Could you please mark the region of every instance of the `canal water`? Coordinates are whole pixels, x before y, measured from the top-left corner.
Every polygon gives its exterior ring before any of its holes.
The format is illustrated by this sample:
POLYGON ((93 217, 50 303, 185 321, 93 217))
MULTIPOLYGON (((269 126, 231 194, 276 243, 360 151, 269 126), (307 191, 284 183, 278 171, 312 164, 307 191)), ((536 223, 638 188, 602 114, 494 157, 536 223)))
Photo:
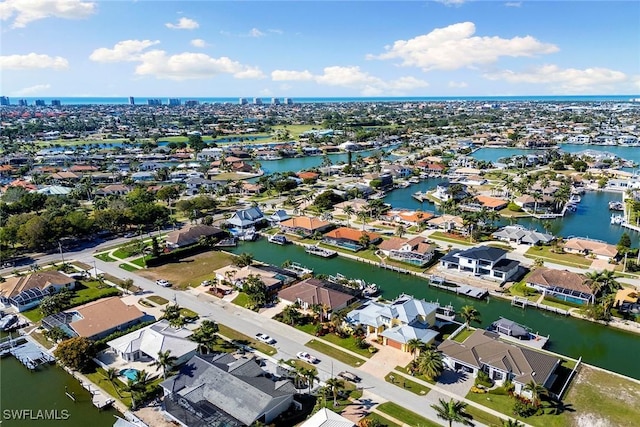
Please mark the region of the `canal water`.
POLYGON ((0 360, 0 418, 2 426, 17 427, 30 426, 63 427, 111 427, 115 421, 114 416, 120 414, 113 409, 99 410, 92 405, 90 393, 83 388, 79 382, 57 366, 42 366, 35 372, 30 371, 16 360, 13 356, 8 356, 0 360), (75 402, 65 395, 65 386, 69 393, 75 393, 75 402), (16 411, 21 411, 24 419, 19 420, 16 411), (47 411, 49 418, 38 418, 46 415, 37 411, 47 411))
POLYGON ((502 316, 522 324, 543 335, 550 335, 549 350, 575 358, 582 357, 585 362, 635 378, 640 378, 640 367, 637 357, 640 352, 640 336, 586 321, 529 308, 525 309, 513 307, 508 301, 493 297, 485 301, 481 301, 456 295, 445 291, 429 287, 424 279, 377 268, 370 265, 341 257, 326 259, 307 254, 303 248, 295 245, 279 246, 270 243, 264 238, 254 242, 244 242, 232 250, 236 253, 248 252, 254 255, 254 259, 280 266, 287 260, 299 263, 314 270, 316 274, 332 274, 340 273, 350 278, 361 278, 368 282, 378 284, 384 298, 391 299, 402 293, 406 293, 430 301, 437 301, 443 304, 451 304, 458 310, 464 305, 474 305, 481 314, 482 320, 481 326, 485 327, 502 316))

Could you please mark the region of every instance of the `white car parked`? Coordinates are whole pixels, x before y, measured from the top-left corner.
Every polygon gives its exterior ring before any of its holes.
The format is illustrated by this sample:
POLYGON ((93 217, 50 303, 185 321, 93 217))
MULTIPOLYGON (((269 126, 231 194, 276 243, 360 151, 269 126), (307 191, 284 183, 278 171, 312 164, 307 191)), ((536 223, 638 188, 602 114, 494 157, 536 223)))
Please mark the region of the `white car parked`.
POLYGON ((267 335, 262 333, 258 333, 257 335, 256 333, 256 339, 263 342, 263 343, 270 344, 275 344, 276 342, 276 340, 267 335))
POLYGON ((319 359, 312 355, 306 352, 298 352, 296 355, 298 359, 302 360, 308 363, 314 364, 320 361, 319 360, 319 359))
POLYGON ((157 285, 164 287, 170 287, 171 285, 171 283, 164 279, 158 279, 156 282, 157 285))

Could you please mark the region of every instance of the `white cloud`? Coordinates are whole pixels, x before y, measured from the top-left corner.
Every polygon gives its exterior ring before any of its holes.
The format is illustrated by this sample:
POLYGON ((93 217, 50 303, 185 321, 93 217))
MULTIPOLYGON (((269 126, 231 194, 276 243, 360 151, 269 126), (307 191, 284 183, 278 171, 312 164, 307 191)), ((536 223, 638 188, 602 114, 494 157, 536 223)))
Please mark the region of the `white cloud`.
POLYGON ((379 55, 367 55, 367 59, 402 59, 402 66, 415 66, 427 71, 438 69, 451 70, 483 64, 493 63, 503 56, 514 57, 528 57, 540 54, 554 53, 559 50, 556 45, 543 43, 530 36, 518 37, 507 39, 496 36, 472 36, 476 31, 475 24, 471 22, 464 22, 433 30, 427 34, 418 36, 412 39, 395 41, 393 45, 385 47, 386 51, 379 55))
POLYGON ((361 70, 358 66, 332 66, 323 68, 323 74, 318 75, 314 75, 307 70, 302 71, 286 70, 276 70, 271 73, 272 80, 277 81, 314 81, 321 85, 345 87, 360 90, 363 95, 368 96, 378 95, 386 92, 401 93, 414 89, 428 86, 428 83, 411 76, 406 76, 395 80, 385 81, 366 72, 361 70))
POLYGON ((464 88, 468 87, 468 84, 465 82, 461 82, 449 81, 448 84, 449 87, 454 88, 464 88))
POLYGON ((569 68, 563 69, 555 65, 545 65, 530 71, 518 73, 510 70, 506 70, 501 72, 484 74, 484 77, 491 80, 500 80, 512 83, 539 84, 549 84, 554 90, 565 93, 600 93, 601 90, 605 90, 611 88, 616 84, 622 83, 627 81, 628 77, 622 72, 605 68, 592 68, 582 69, 569 68))
POLYGON ((207 43, 202 39, 194 39, 190 41, 190 44, 195 47, 202 48, 206 47, 207 45, 207 43))
POLYGON ((258 29, 259 28, 253 28, 249 31, 248 36, 251 37, 257 38, 261 37, 264 37, 266 34, 258 29))
POLYGON ((85 2, 78 0, 6 0, 0 4, 0 18, 2 21, 9 20, 15 16, 11 28, 23 28, 29 23, 45 18, 52 17, 67 19, 80 19, 85 18, 95 13, 98 5, 94 2, 85 2))
POLYGON ((466 0, 436 0, 436 1, 445 5, 446 6, 460 6, 466 2, 466 0))
POLYGON ((170 29, 183 30, 191 30, 199 28, 199 23, 196 21, 189 18, 183 17, 181 18, 180 18, 177 24, 170 23, 166 23, 165 26, 170 29))
POLYGON ((286 70, 273 70, 271 76, 273 81, 306 81, 315 79, 312 73, 307 70, 302 71, 286 70))
POLYGON ((136 67, 135 74, 144 76, 150 75, 160 79, 181 80, 211 78, 221 74, 230 74, 239 79, 254 79, 265 77, 260 69, 243 65, 226 57, 214 58, 202 53, 196 53, 186 52, 169 56, 165 51, 159 50, 155 50, 144 53, 141 57, 141 63, 136 67))
POLYGON ((143 51, 149 47, 160 43, 160 40, 125 40, 116 43, 112 49, 106 48, 99 48, 93 51, 89 58, 94 61, 99 62, 112 62, 137 61, 141 58, 143 51))
POLYGON ((56 70, 61 70, 69 68, 68 60, 59 56, 54 57, 44 54, 29 53, 25 55, 17 55, 0 56, 0 69, 7 70, 47 69, 45 68, 50 68, 56 70))
POLYGON ((505 5, 507 7, 520 7, 522 6, 522 2, 520 1, 516 2, 506 2, 505 5))
POLYGON ((26 96, 35 95, 47 90, 51 88, 51 84, 40 84, 36 85, 20 89, 13 92, 12 96, 26 96))
POLYGON ((280 35, 284 34, 284 31, 280 29, 268 29, 268 32, 280 35))

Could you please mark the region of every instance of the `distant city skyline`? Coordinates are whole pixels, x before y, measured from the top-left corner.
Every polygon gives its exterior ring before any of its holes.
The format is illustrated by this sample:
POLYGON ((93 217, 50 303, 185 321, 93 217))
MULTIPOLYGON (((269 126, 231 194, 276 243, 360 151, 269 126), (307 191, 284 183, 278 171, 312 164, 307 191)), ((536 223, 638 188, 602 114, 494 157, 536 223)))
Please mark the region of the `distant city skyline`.
POLYGON ((520 2, 445 0, 441 1, 265 2, 181 1, 90 2, 78 0, 30 2, 7 0, 0 2, 0 17, 2 23, 0 95, 11 97, 153 97, 155 93, 167 98, 213 97, 282 98, 288 97, 517 96, 626 94, 640 94, 640 2, 573 1, 569 2, 524 1, 520 2))

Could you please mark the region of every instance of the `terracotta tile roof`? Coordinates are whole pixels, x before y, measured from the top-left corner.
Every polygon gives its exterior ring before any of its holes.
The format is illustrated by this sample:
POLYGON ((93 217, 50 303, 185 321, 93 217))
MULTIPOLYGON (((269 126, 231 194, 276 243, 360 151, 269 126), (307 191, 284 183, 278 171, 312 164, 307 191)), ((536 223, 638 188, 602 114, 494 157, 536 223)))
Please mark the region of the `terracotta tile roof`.
POLYGON ((74 172, 78 172, 82 171, 83 172, 94 171, 98 171, 99 169, 98 167, 90 165, 75 165, 70 168, 69 167, 69 171, 74 172))
POLYGON ((490 208, 494 208, 494 209, 502 206, 506 206, 508 203, 508 201, 502 199, 481 195, 479 195, 475 197, 478 201, 480 203, 484 206, 490 208))
POLYGON ((390 239, 384 240, 383 241, 378 247, 380 250, 384 250, 388 251, 393 250, 397 250, 401 248, 407 241, 406 239, 398 237, 391 237, 390 239))
POLYGON ((526 280, 529 283, 545 287, 560 287, 585 293, 592 294, 590 287, 586 283, 586 279, 583 275, 565 270, 559 270, 547 268, 538 268, 532 272, 526 280))
POLYGON ((319 174, 314 172, 300 172, 296 175, 301 179, 317 179, 319 176, 319 174))
POLYGON ((325 237, 336 239, 343 239, 358 242, 360 238, 364 235, 368 235, 371 242, 381 239, 380 235, 376 233, 366 231, 358 230, 352 228, 346 227, 341 227, 325 234, 325 237))
POLYGON ((75 279, 70 278, 62 273, 55 271, 41 271, 25 276, 15 276, 7 278, 5 282, 0 283, 0 296, 7 298, 15 296, 24 291, 27 290, 36 288, 42 290, 50 286, 54 285, 59 287, 75 283, 75 279))
POLYGON ((121 326, 142 318, 145 314, 136 307, 127 305, 118 297, 112 297, 100 299, 74 308, 68 312, 78 312, 82 317, 82 319, 69 323, 79 336, 87 337, 91 337, 99 335, 121 326))
POLYGON ((299 217, 294 217, 287 220, 281 222, 282 227, 295 228, 301 228, 306 230, 311 231, 317 230, 332 225, 328 222, 320 219, 316 217, 310 217, 303 216, 299 217))
POLYGON ((596 241, 577 238, 571 238, 564 243, 564 248, 567 249, 589 253, 592 253, 598 255, 610 257, 615 257, 618 252, 616 246, 604 242, 600 242, 596 241))

